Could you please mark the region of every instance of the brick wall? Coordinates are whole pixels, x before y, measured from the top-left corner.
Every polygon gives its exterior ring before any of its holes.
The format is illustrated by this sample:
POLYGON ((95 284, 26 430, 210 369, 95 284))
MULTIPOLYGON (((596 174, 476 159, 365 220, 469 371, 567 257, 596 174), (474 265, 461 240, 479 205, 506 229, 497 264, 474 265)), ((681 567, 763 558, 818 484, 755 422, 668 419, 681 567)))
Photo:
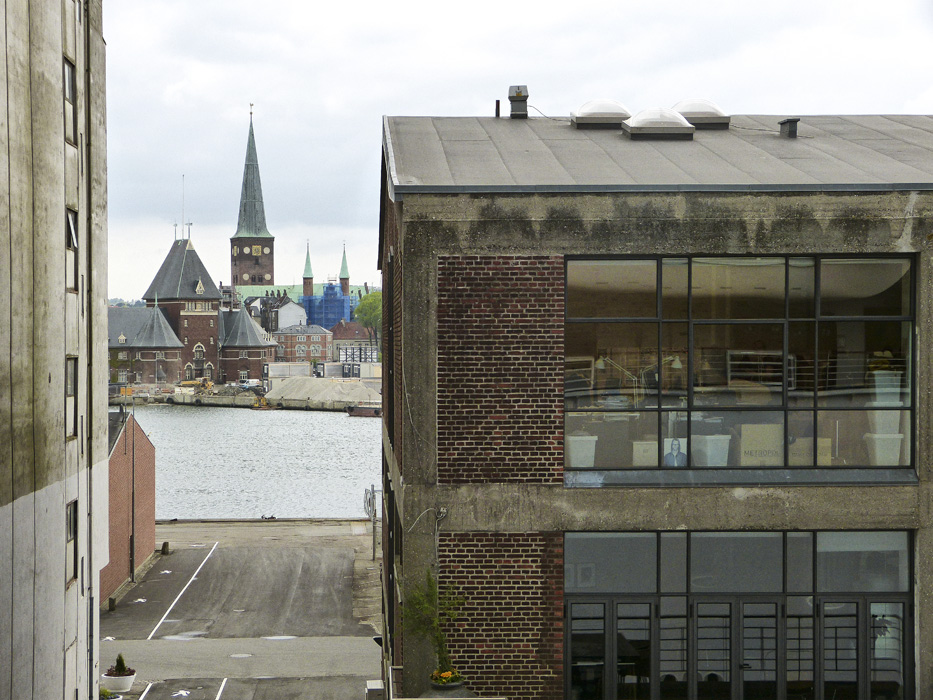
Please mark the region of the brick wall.
POLYGON ((562 256, 441 256, 438 261, 438 348, 437 395, 438 483, 510 482, 561 483, 563 467, 563 369, 564 269, 562 256))
POLYGON ((441 586, 453 585, 464 602, 458 620, 446 631, 453 664, 466 678, 471 689, 481 695, 503 696, 513 700, 555 700, 563 698, 563 541, 561 533, 457 533, 441 535, 439 543, 439 582, 441 586))
POLYGON ((109 462, 109 546, 110 562, 100 572, 100 601, 106 601, 121 584, 131 576, 130 544, 132 531, 131 505, 132 501, 134 440, 135 444, 136 532, 135 563, 138 569, 155 550, 155 448, 130 414, 126 425, 115 446, 109 462))

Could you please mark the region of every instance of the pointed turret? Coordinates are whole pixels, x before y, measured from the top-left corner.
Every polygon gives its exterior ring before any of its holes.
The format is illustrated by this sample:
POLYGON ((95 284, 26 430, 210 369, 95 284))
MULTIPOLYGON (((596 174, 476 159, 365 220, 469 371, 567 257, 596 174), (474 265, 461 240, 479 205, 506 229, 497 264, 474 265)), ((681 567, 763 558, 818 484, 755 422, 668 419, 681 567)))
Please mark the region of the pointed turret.
POLYGON ((310 258, 310 248, 308 243, 307 245, 305 266, 303 276, 303 296, 310 297, 314 295, 313 282, 313 273, 310 258))
POLYGON ((252 116, 250 122, 246 155, 242 184, 237 231, 233 238, 250 237, 271 237, 266 225, 260 175, 252 120, 252 116))
POLYGON ((349 296, 349 275, 346 254, 345 246, 344 244, 342 263, 339 277, 341 288, 341 292, 343 296, 349 296))
POLYGON ((245 285, 274 284, 274 238, 267 229, 252 118, 251 112, 245 164, 243 174, 237 229, 231 240, 231 276, 233 285, 245 285))

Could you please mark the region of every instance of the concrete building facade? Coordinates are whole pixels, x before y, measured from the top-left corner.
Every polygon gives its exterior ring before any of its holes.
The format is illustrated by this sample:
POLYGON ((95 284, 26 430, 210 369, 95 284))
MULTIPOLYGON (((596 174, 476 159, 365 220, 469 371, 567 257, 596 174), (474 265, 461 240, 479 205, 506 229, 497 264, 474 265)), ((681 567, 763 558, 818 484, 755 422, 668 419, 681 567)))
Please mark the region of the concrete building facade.
POLYGON ((429 569, 462 599, 458 621, 446 629, 453 663, 479 695, 552 699, 785 698, 921 698, 933 696, 933 523, 928 506, 931 481, 931 363, 921 349, 933 326, 931 246, 933 222, 933 120, 929 117, 804 117, 790 129, 776 117, 741 116, 713 131, 663 113, 665 119, 587 131, 569 119, 385 118, 379 267, 383 270, 385 663, 399 682, 395 695, 417 696, 435 664, 429 644, 404 630, 404 600, 429 569))
POLYGON ((0 364, 0 696, 49 699, 96 698, 99 667, 96 645, 100 568, 107 563, 107 291, 107 229, 105 56, 100 1, 65 2, 26 2, 6 6, 3 27, 3 129, 0 135, 5 202, 0 218, 0 352, 7 359, 0 364))

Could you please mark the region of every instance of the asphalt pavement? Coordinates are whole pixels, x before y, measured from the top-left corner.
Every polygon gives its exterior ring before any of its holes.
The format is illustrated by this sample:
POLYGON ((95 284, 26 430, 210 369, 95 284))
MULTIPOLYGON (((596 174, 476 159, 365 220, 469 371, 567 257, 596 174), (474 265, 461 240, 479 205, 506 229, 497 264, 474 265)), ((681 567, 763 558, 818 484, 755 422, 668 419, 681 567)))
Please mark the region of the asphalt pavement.
POLYGON ((186 521, 158 524, 156 533, 157 543, 169 542, 170 555, 158 555, 145 575, 119 599, 115 610, 100 614, 101 666, 107 668, 119 652, 137 672, 136 684, 126 698, 209 700, 338 700, 362 698, 367 680, 381 677, 380 652, 372 637, 380 632, 381 604, 380 571, 382 558, 372 559, 373 535, 367 520, 261 521, 186 521))

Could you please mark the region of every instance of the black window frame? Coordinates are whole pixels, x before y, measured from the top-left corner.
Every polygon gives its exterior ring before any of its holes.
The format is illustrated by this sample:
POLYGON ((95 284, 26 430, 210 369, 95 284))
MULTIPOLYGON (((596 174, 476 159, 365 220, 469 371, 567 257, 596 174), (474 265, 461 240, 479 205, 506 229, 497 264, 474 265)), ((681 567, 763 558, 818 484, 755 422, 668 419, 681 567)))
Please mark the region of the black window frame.
MULTIPOLYGON (((693 413, 736 412, 740 411, 781 413, 783 417, 783 467, 709 467, 665 468, 663 458, 664 440, 657 438, 658 466, 643 468, 625 466, 575 469, 565 469, 565 485, 569 487, 618 486, 700 486, 716 484, 891 484, 917 484, 916 461, 917 409, 916 353, 915 331, 918 313, 918 256, 911 254, 801 254, 762 253, 754 255, 565 255, 565 281, 569 279, 568 268, 572 263, 582 261, 652 261, 656 264, 657 306, 654 315, 633 317, 570 317, 570 284, 565 285, 565 331, 574 324, 654 324, 658 326, 657 359, 663 361, 665 328, 677 324, 687 325, 689 341, 685 361, 687 403, 681 407, 663 405, 659 392, 655 406, 639 408, 638 412, 658 414, 658 436, 662 435, 663 415, 679 413, 685 415, 688 441, 692 435, 693 413), (831 411, 866 410, 862 407, 848 409, 822 405, 815 387, 813 406, 801 408, 789 404, 787 394, 789 328, 791 324, 813 323, 813 339, 819 338, 819 324, 882 321, 909 325, 909 355, 905 358, 909 376, 909 400, 903 410, 907 415, 907 464, 900 466, 819 466, 817 439, 813 441, 811 466, 789 466, 789 415, 796 412, 811 412, 816 438, 818 413, 831 411), (783 329, 781 405, 764 407, 751 406, 739 408, 697 404, 694 399, 695 365, 694 331, 696 327, 715 325, 751 325, 755 324, 781 324, 783 329), (758 258, 783 259, 785 274, 784 316, 777 318, 697 318, 693 316, 692 262, 697 259, 754 259, 758 258), (902 260, 908 262, 910 273, 909 315, 822 316, 819 307, 821 290, 820 263, 834 260, 902 260), (685 260, 688 264, 687 290, 688 312, 685 318, 665 318, 662 296, 663 262, 685 260), (810 317, 790 314, 789 260, 810 259, 815 263, 813 296, 814 310, 810 317)), ((569 408, 565 395, 564 412, 566 425, 568 414, 607 414, 614 410, 569 408)), ((569 358, 565 339, 565 361, 569 358)), ((565 441, 571 430, 565 428, 565 441)), ((656 372, 665 372, 663 365, 656 372)))
MULTIPOLYGON (((651 610, 650 699, 659 700, 661 696, 661 672, 662 641, 661 612, 662 600, 684 602, 684 665, 685 697, 691 699, 699 697, 699 678, 697 604, 725 602, 735 606, 747 603, 775 603, 777 624, 776 669, 778 700, 799 697, 788 686, 789 660, 801 661, 803 647, 789 644, 789 620, 799 619, 790 612, 789 600, 807 601, 811 609, 812 655, 812 679, 815 700, 831 700, 823 685, 829 679, 824 652, 826 622, 839 603, 855 603, 857 607, 857 645, 859 700, 869 700, 872 665, 871 646, 874 642, 875 623, 871 608, 873 604, 902 605, 903 619, 900 639, 903 667, 902 698, 911 700, 915 697, 914 676, 917 661, 914 651, 917 623, 913 604, 915 593, 915 552, 914 533, 906 530, 865 532, 896 532, 906 534, 907 578, 908 589, 904 591, 858 590, 839 592, 818 589, 817 555, 819 533, 828 531, 804 530, 800 531, 755 531, 759 534, 782 534, 784 581, 781 592, 755 592, 694 590, 690 582, 689 563, 693 555, 691 540, 693 535, 711 534, 705 531, 654 532, 658 559, 657 584, 655 592, 610 590, 599 592, 583 592, 568 586, 564 596, 564 698, 572 698, 574 605, 602 605, 604 612, 602 631, 604 635, 604 677, 603 696, 594 700, 615 700, 615 663, 618 659, 616 618, 619 604, 650 604, 651 610), (686 558, 689 576, 683 591, 662 591, 661 536, 687 534, 686 558), (788 584, 788 535, 809 534, 812 565, 810 591, 791 590, 788 584)), ((731 614, 732 641, 730 670, 738 672, 743 661, 739 646, 740 620, 737 606, 731 614)), ((742 697, 738 673, 733 673, 731 697, 742 697)), ((565 540, 565 556, 572 560, 572 547, 565 540)), ((619 552, 619 557, 625 560, 625 552, 619 552)), ((613 534, 647 534, 618 532, 613 534)), ((596 533, 564 533, 570 535, 596 533)))

